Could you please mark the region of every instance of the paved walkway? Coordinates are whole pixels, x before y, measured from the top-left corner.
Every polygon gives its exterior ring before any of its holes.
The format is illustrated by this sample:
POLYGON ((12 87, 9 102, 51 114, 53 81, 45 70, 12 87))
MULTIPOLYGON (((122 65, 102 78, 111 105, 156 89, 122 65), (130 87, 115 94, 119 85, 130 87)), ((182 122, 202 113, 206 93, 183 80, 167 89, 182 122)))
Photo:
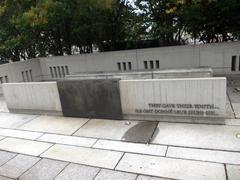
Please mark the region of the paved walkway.
POLYGON ((222 180, 220 179, 236 180, 240 180, 240 122, 238 112, 240 112, 240 99, 237 95, 237 90, 231 87, 229 90, 228 113, 230 114, 229 118, 225 120, 225 125, 213 125, 201 124, 179 123, 132 121, 121 121, 59 117, 53 116, 45 116, 13 114, 9 113, 6 107, 4 100, 0 97, 0 180, 15 179, 27 179, 32 180, 39 179, 43 180, 52 179, 62 179, 67 180, 71 179, 90 180, 145 180, 174 179, 201 179, 222 180))

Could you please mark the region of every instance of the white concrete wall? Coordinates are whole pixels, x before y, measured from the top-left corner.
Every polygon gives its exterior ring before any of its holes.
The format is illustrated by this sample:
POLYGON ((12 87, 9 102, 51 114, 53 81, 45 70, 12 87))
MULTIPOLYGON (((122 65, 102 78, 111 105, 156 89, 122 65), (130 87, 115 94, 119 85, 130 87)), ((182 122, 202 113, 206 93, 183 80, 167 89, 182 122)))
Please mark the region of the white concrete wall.
POLYGON ((148 118, 157 120, 161 115, 181 116, 214 117, 224 117, 226 112, 226 78, 185 78, 187 79, 182 79, 142 80, 120 80, 120 90, 122 107, 124 118, 129 119, 137 119, 141 118, 150 119, 148 118), (196 105, 205 106, 200 108, 196 105))
POLYGON ((22 113, 53 114, 62 114, 62 110, 59 95, 57 86, 56 82, 31 82, 29 83, 5 83, 2 85, 3 89, 4 96, 7 104, 8 109, 13 112, 22 113))

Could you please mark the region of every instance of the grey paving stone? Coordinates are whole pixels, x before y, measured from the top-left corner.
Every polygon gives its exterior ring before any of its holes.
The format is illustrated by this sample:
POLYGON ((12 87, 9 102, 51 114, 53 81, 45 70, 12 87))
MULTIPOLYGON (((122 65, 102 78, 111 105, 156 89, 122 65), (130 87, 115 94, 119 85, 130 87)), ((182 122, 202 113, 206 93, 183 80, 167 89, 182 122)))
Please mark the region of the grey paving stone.
POLYGON ((2 165, 11 159, 15 156, 17 156, 15 155, 17 154, 3 151, 0 151, 0 167, 2 165))
POLYGON ((105 150, 96 149, 79 147, 63 145, 60 145, 56 144, 40 156, 52 159, 67 161, 75 163, 83 164, 87 165, 100 167, 112 169, 114 168, 122 156, 124 154, 121 152, 117 152, 105 150))
POLYGON ((12 159, 2 166, 0 168, 0 175, 12 178, 17 178, 26 171, 30 168, 41 159, 37 157, 28 156, 24 155, 18 155, 12 159))
POLYGON ((81 146, 87 147, 91 147, 97 140, 98 139, 91 138, 77 137, 61 135, 49 134, 45 134, 38 139, 40 141, 42 141, 54 143, 70 145, 81 146))
POLYGON ((77 131, 74 135, 79 136, 91 137, 105 139, 121 140, 125 133, 131 128, 139 123, 138 121, 127 121, 113 120, 93 119, 86 124, 77 131))
POLYGON ((3 136, 14 137, 28 139, 34 140, 36 139, 44 133, 35 132, 25 131, 18 130, 8 129, 4 129, 0 128, 0 135, 3 136))
POLYGON ((167 157, 173 157, 187 159, 198 160, 215 162, 222 163, 236 164, 240 164, 240 153, 236 152, 219 151, 211 150, 197 149, 189 148, 173 147, 169 147, 167 153, 167 157))
POLYGON ((165 178, 161 178, 149 176, 139 175, 136 180, 169 180, 165 178))
POLYGON ((224 165, 220 164, 204 162, 188 160, 177 159, 171 158, 143 155, 126 153, 121 160, 117 166, 115 170, 120 170, 135 173, 148 175, 153 176, 170 178, 179 179, 209 179, 224 180, 226 179, 224 165))
POLYGON ((5 101, 3 96, 1 94, 0 97, 0 112, 9 112, 8 107, 7 109, 7 105, 5 101))
POLYGON ((98 140, 96 144, 95 143, 94 148, 98 148, 103 149, 113 150, 127 152, 138 153, 154 155, 165 156, 167 148, 167 146, 157 145, 146 144, 134 143, 118 141, 106 140, 98 140))
POLYGON ((81 165, 73 164, 71 163, 54 179, 57 180, 93 180, 93 179, 97 174, 100 170, 101 169, 97 168, 81 165))
POLYGON ((12 128, 10 129, 16 128, 28 122, 37 117, 38 116, 30 115, 17 114, 5 113, 0 113, 0 127, 7 128, 12 128))
POLYGON ((155 134, 155 138, 152 142, 157 144, 168 145, 180 146, 189 147, 193 147, 210 149, 225 150, 236 151, 240 151, 240 142, 236 135, 240 132, 240 128, 237 126, 214 125, 193 124, 179 123, 159 123, 158 128, 155 134))
POLYGON ((112 170, 102 169, 99 174, 98 174, 94 180, 135 180, 137 176, 136 174, 127 173, 115 171, 112 170))
POLYGON ((11 178, 7 178, 7 177, 0 176, 0 180, 13 180, 11 178))
POLYGON ((227 172, 228 180, 239 180, 240 178, 240 166, 232 165, 228 165, 226 166, 227 172))
POLYGON ((13 138, 6 138, 0 141, 0 149, 13 152, 17 152, 18 153, 30 155, 37 156, 39 155, 51 146, 52 146, 52 144, 28 140, 13 138))
POLYGON ((25 124, 25 125, 20 127, 19 129, 34 131, 45 132, 51 133, 62 134, 70 135, 73 133, 84 124, 88 121, 88 119, 78 118, 72 118, 53 116, 41 116, 37 118, 30 122, 25 124))
POLYGON ((68 163, 66 162, 59 161, 46 159, 42 159, 35 165, 21 176, 19 179, 24 180, 41 180, 39 179, 46 180, 51 180, 55 177, 66 167, 68 163))

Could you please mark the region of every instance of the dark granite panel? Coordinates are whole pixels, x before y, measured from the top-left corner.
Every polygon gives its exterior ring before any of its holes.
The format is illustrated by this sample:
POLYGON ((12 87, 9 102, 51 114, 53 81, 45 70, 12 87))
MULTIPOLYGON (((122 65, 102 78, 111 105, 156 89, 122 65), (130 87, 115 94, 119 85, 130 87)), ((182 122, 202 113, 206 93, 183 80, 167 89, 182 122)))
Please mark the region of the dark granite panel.
POLYGON ((63 113, 64 116, 73 117, 93 118, 112 119, 122 119, 122 113, 120 96, 119 83, 117 79, 100 79, 98 80, 62 80, 57 82, 63 113))

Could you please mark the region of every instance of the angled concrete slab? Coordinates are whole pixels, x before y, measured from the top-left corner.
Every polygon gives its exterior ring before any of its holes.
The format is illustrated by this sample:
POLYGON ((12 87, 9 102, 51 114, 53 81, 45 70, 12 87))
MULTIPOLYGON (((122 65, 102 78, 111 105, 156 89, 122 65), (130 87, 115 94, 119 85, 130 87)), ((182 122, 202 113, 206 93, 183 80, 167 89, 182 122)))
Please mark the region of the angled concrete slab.
POLYGON ((14 138, 5 138, 4 140, 0 141, 0 149, 3 150, 19 153, 24 154, 36 156, 38 156, 46 150, 51 146, 53 145, 49 143, 38 142, 29 140, 18 139, 14 138))
POLYGON ((41 116, 39 117, 28 123, 27 123, 19 128, 20 129, 34 131, 45 132, 50 133, 63 134, 70 135, 73 133, 88 121, 88 119, 78 118, 72 118, 56 116, 41 116))
POLYGON ((179 158, 184 159, 198 160, 214 162, 220 163, 233 164, 240 164, 240 153, 238 152, 233 152, 221 151, 211 150, 197 149, 189 148, 173 147, 169 147, 167 153, 167 157, 179 158))
POLYGON ((136 180, 168 180, 165 178, 161 178, 149 176, 139 175, 136 180))
POLYGON ((97 148, 111 150, 126 152, 138 153, 145 154, 156 155, 161 156, 165 156, 167 148, 167 146, 156 145, 146 144, 134 143, 118 141, 104 140, 98 140, 96 144, 92 147, 97 148))
POLYGON ((5 129, 0 128, 0 135, 2 136, 13 137, 27 139, 34 140, 41 136, 43 133, 36 132, 24 131, 19 130, 5 129))
POLYGON ((66 80, 58 81, 57 84, 61 101, 63 114, 64 116, 75 117, 91 118, 122 119, 122 115, 121 102, 120 97, 119 84, 117 79, 106 79, 108 80, 100 79, 94 80, 66 80))
POLYGON ((18 127, 32 120, 38 116, 32 115, 15 114, 7 113, 0 113, 0 127, 5 128, 11 128, 13 129, 18 127))
POLYGON ((54 179, 57 180, 70 180, 68 179, 75 180, 93 180, 94 178, 100 170, 99 168, 92 167, 81 165, 79 165, 71 163, 54 179))
POLYGON ((87 165, 99 167, 113 169, 116 165, 120 159, 122 157, 123 153, 104 150, 94 149, 88 148, 78 147, 63 145, 55 145, 49 149, 40 156, 48 158, 65 161, 87 165))
POLYGON ((209 163, 205 162, 193 161, 189 160, 175 159, 163 157, 150 156, 146 155, 141 155, 126 153, 121 160, 117 166, 116 170, 128 171, 129 172, 144 174, 148 175, 157 176, 176 179, 212 179, 225 180, 226 178, 224 166, 223 164, 209 163))
POLYGON ((22 180, 32 180, 36 179, 41 180, 39 179, 46 180, 51 180, 59 174, 68 164, 67 162, 58 161, 54 160, 46 159, 42 159, 36 164, 22 175, 21 176, 19 179, 22 180))
POLYGON ((137 176, 136 174, 127 173, 123 172, 114 171, 112 170, 102 169, 99 173, 94 179, 95 180, 135 180, 137 176))
POLYGON ((159 123, 158 128, 155 134, 155 138, 152 143, 164 145, 182 146, 187 147, 191 147, 222 150, 236 151, 240 151, 240 140, 237 136, 240 132, 240 128, 237 126, 214 125, 193 124, 178 123, 159 123))
POLYGON ((61 144, 71 145, 78 146, 91 147, 97 140, 98 139, 91 138, 77 137, 61 135, 51 134, 45 134, 39 138, 38 141, 42 141, 47 142, 61 144))
POLYGON ((29 156, 23 155, 18 155, 12 159, 2 166, 0 168, 0 175, 12 178, 17 178, 21 175, 27 170, 30 168, 40 160, 40 158, 36 157, 29 156))
POLYGON ((12 153, 3 151, 0 151, 0 166, 1 166, 11 159, 17 155, 16 153, 12 153))

